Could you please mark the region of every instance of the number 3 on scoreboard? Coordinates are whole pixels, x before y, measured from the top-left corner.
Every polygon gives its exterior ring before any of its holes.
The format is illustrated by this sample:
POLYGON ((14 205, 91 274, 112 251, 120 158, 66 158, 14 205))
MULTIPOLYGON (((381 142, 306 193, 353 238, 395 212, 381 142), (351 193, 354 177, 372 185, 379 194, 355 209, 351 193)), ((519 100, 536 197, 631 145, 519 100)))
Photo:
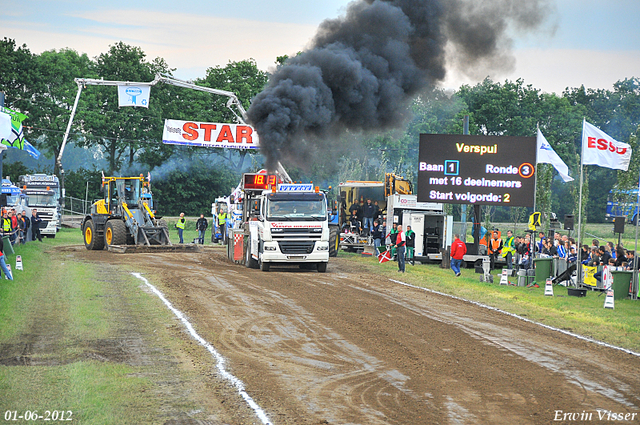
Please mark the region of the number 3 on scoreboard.
POLYGON ((506 203, 510 203, 510 195, 511 194, 507 193, 505 194, 504 195, 503 199, 504 201, 502 202, 506 203))

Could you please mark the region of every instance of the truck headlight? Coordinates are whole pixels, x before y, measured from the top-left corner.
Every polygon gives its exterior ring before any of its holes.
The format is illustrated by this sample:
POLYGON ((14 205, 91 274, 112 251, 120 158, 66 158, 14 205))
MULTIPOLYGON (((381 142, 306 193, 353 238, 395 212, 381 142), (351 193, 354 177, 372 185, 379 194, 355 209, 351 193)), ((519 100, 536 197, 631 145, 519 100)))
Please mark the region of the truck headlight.
POLYGON ((321 243, 317 243, 316 248, 319 251, 327 251, 329 250, 329 246, 328 243, 324 242, 319 242, 321 243))
POLYGON ((276 247, 274 246, 269 246, 265 245, 264 248, 265 251, 276 251, 276 247))

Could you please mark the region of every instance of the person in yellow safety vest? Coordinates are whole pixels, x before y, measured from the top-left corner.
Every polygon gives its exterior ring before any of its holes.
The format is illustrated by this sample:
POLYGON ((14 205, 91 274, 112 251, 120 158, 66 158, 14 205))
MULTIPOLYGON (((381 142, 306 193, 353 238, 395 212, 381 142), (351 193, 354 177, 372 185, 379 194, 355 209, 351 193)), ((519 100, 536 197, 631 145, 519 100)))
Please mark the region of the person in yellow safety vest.
POLYGON ((11 233, 12 227, 11 219, 8 217, 8 213, 5 209, 3 212, 2 219, 2 230, 4 234, 8 234, 11 233))
POLYGON ((227 226, 227 213, 221 209, 220 210, 218 214, 218 223, 222 240, 223 241, 223 245, 226 244, 227 240, 226 230, 227 226))
POLYGON ((494 230, 488 246, 491 263, 491 268, 494 268, 495 262, 503 247, 503 242, 500 236, 500 231, 494 230))
POLYGON ((502 253, 502 258, 506 258, 507 268, 512 270, 512 262, 513 256, 516 252, 515 247, 515 239, 513 236, 512 231, 508 230, 507 233, 507 238, 503 246, 502 253))
POLYGON ((183 244, 183 232, 185 228, 186 220, 184 216, 185 215, 184 213, 180 213, 180 217, 176 224, 176 228, 178 229, 179 241, 180 244, 183 244))

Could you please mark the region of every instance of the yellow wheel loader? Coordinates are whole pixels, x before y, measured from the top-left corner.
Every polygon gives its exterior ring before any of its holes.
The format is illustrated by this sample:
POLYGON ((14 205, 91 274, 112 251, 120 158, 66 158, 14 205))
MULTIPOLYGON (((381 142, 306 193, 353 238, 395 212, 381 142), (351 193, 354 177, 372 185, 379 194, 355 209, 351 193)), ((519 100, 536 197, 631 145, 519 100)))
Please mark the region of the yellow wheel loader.
POLYGON ((141 175, 137 177, 102 177, 102 186, 104 197, 93 204, 91 208, 91 214, 84 217, 81 227, 83 232, 85 247, 89 250, 100 250, 106 247, 118 245, 172 245, 170 241, 166 222, 156 216, 153 210, 153 199, 150 187, 150 182, 141 175))

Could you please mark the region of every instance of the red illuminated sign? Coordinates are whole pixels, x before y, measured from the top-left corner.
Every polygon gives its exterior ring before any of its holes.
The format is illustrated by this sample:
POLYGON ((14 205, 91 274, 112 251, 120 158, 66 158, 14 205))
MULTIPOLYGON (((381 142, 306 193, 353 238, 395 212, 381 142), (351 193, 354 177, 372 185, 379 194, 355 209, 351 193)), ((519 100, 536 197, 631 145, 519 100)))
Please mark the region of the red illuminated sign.
POLYGON ((276 175, 256 174, 244 174, 244 189, 253 189, 264 190, 269 189, 269 186, 277 184, 277 179, 276 175))

